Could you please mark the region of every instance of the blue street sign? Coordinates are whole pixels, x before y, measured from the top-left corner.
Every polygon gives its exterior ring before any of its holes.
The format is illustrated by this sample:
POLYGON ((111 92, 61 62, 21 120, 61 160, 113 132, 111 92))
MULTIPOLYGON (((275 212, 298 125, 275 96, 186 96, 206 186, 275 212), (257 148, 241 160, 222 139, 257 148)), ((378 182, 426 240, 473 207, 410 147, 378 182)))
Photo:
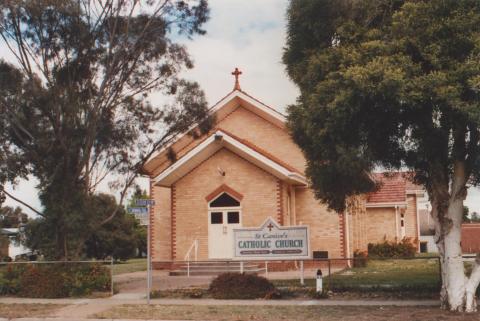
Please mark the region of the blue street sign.
POLYGON ((154 200, 150 199, 137 199, 136 201, 136 205, 139 206, 146 206, 153 205, 155 204, 154 200))
POLYGON ((130 213, 137 214, 148 213, 148 208, 144 207, 130 207, 126 210, 130 213))

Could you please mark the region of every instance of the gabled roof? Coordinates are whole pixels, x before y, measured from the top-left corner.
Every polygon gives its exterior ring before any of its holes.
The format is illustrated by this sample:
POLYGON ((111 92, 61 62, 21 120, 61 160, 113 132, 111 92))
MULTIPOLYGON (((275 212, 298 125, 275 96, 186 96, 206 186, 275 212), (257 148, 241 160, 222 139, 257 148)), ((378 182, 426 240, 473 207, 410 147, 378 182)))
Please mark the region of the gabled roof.
POLYGON ((166 169, 156 177, 154 179, 154 184, 161 186, 170 186, 186 174, 199 165, 220 149, 225 148, 236 154, 280 179, 295 185, 307 185, 307 180, 303 175, 293 169, 282 164, 273 159, 252 144, 248 144, 244 141, 240 141, 223 131, 219 130, 217 131, 191 150, 185 155, 166 169))
MULTIPOLYGON (((279 112, 254 98, 245 92, 240 90, 233 90, 208 110, 208 114, 216 116, 217 120, 221 120, 228 115, 239 106, 240 106, 252 112, 273 124, 284 129, 286 120, 285 115, 279 112)), ((152 173, 153 169, 157 167, 159 162, 162 163, 161 159, 165 158, 168 151, 172 146, 178 142, 185 141, 185 145, 188 145, 190 140, 195 140, 188 135, 197 128, 198 124, 193 124, 189 129, 182 133, 170 138, 166 145, 150 158, 145 164, 143 168, 145 173, 152 173)))
POLYGON ((380 184, 380 186, 378 190, 367 195, 367 205, 378 207, 383 205, 387 206, 406 205, 406 194, 414 194, 423 193, 423 188, 420 186, 413 183, 410 177, 412 173, 402 172, 396 173, 374 173, 373 177, 376 182, 380 184))

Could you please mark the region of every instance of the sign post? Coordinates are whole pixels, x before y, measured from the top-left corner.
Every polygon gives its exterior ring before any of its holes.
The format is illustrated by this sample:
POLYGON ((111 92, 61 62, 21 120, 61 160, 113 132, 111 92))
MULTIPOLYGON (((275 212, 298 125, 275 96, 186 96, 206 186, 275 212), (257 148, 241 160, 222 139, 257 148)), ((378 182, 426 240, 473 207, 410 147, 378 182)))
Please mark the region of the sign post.
POLYGON ((147 304, 150 304, 150 296, 152 284, 151 265, 151 248, 150 244, 151 242, 151 224, 150 226, 151 218, 150 219, 151 211, 151 206, 155 204, 154 200, 150 199, 137 199, 135 202, 137 206, 142 206, 140 207, 134 207, 128 208, 128 212, 131 213, 138 214, 147 213, 147 272, 147 304))

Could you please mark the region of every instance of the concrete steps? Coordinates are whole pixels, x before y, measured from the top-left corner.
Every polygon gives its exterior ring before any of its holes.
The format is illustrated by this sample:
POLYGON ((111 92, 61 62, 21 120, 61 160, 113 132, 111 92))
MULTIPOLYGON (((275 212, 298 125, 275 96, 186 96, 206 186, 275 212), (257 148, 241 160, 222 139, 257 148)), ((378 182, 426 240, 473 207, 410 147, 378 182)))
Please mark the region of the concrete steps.
MULTIPOLYGON (((239 273, 242 271, 241 262, 233 261, 199 261, 195 262, 190 262, 189 266, 186 262, 180 264, 176 266, 176 268, 170 271, 168 275, 175 276, 188 276, 188 268, 190 271, 190 276, 213 276, 218 275, 224 273, 239 273)), ((243 263, 243 272, 249 274, 255 274, 263 272, 264 268, 254 263, 249 262, 247 263, 243 263)))

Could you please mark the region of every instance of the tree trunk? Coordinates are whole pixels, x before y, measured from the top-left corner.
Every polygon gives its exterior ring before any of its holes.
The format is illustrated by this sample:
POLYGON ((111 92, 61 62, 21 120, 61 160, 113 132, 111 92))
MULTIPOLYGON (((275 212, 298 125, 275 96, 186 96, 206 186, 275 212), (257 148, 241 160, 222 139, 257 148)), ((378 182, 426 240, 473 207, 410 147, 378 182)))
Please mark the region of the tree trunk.
POLYGON ((464 271, 461 244, 461 229, 463 205, 463 199, 457 198, 450 201, 448 208, 447 217, 443 220, 444 239, 444 257, 442 270, 445 275, 443 282, 445 282, 445 289, 447 293, 448 302, 448 306, 451 311, 464 311, 465 295, 465 283, 466 279, 464 271))
POLYGON ((473 312, 477 311, 477 307, 475 295, 478 286, 480 282, 480 255, 477 256, 472 272, 468 278, 465 273, 464 264, 462 256, 461 241, 461 230, 463 206, 463 198, 457 197, 449 199, 447 213, 442 213, 441 207, 437 204, 432 202, 432 206, 436 206, 435 220, 436 238, 440 256, 441 268, 442 287, 440 295, 442 308, 457 312, 473 312))

